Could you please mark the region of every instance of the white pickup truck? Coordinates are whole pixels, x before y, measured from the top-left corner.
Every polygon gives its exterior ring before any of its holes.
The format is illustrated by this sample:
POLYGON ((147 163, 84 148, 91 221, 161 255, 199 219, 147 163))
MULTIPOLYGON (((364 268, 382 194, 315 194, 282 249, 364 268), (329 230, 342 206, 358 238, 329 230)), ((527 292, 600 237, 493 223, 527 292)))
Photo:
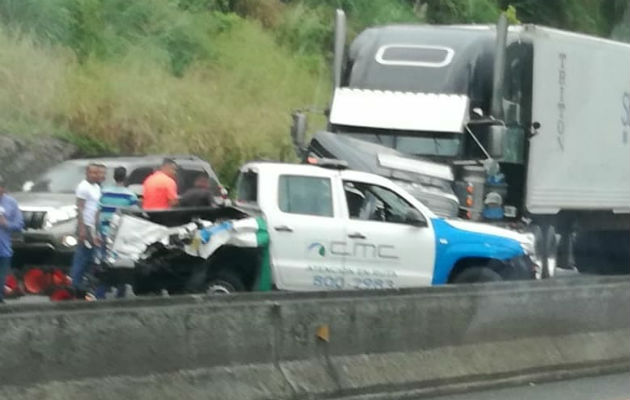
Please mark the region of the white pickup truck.
MULTIPOLYGON (((477 282, 536 278, 537 265, 530 256, 533 246, 533 237, 483 224, 439 218, 407 192, 388 179, 377 175, 344 169, 337 161, 320 160, 319 166, 263 162, 248 163, 241 168, 237 182, 235 206, 255 218, 239 217, 230 221, 193 209, 188 214, 188 229, 191 240, 180 241, 175 246, 189 259, 166 262, 177 267, 174 276, 178 274, 185 292, 222 292, 275 289, 297 291, 347 289, 381 289, 424 286, 450 283, 477 282), (197 265, 184 274, 185 265, 197 265), (209 238, 220 238, 223 242, 216 244, 209 238), (252 248, 265 249, 261 252, 251 253, 252 248), (204 246, 212 248, 201 256, 204 246)), ((176 213, 180 225, 185 209, 148 213, 132 213, 126 217, 151 219, 146 232, 155 232, 154 221, 166 221, 168 213, 176 213)), ((165 264, 165 256, 173 253, 171 244, 136 259, 146 268, 147 263, 165 264)), ((112 229, 111 243, 131 243, 119 221, 120 228, 112 229)), ((133 235, 150 247, 156 238, 140 233, 136 224, 133 235)), ((171 223, 172 228, 161 233, 161 243, 168 244, 167 237, 173 238, 177 224, 171 223)), ((173 282, 174 277, 162 280, 173 282)))

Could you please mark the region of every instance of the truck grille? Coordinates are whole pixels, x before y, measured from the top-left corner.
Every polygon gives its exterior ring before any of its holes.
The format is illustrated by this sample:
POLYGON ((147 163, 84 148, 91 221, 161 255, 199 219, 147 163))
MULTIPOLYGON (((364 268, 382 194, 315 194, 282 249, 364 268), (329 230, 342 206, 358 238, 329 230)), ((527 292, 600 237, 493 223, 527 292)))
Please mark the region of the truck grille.
POLYGON ((44 225, 46 215, 46 211, 22 211, 23 218, 24 222, 24 229, 42 229, 44 225))

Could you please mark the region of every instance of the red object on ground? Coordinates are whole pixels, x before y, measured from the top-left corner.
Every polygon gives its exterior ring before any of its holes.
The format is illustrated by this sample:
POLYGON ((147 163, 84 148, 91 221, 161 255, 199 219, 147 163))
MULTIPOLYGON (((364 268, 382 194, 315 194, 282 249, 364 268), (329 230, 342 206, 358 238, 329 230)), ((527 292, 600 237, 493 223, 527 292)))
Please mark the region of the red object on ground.
POLYGON ((54 286, 70 286, 71 282, 70 278, 65 272, 57 268, 52 270, 52 282, 54 286))
POLYGON ((24 286, 27 292, 34 294, 39 294, 43 292, 49 288, 51 283, 50 274, 45 273, 42 269, 38 268, 31 268, 24 274, 23 278, 24 286))
POLYGON ((74 297, 70 291, 62 288, 63 289, 58 289, 54 290, 50 297, 49 297, 51 301, 61 301, 70 300, 74 299, 74 297))
POLYGON ((17 291, 18 287, 18 281, 15 276, 11 273, 6 276, 4 287, 4 294, 5 296, 9 296, 13 294, 17 291))

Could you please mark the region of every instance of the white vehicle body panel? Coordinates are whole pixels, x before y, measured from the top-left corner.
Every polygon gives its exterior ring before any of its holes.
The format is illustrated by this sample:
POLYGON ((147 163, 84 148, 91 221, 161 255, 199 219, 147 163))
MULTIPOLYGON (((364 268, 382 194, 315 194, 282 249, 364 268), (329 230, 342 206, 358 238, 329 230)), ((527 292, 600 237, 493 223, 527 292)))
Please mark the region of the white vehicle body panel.
MULTIPOLYGON (((313 285, 312 269, 321 267, 321 259, 326 257, 326 267, 333 269, 342 269, 344 259, 339 257, 328 257, 320 255, 319 251, 323 247, 325 253, 331 251, 329 243, 341 241, 345 239, 343 226, 339 222, 341 206, 333 193, 333 217, 327 217, 283 212, 278 205, 278 182, 281 175, 301 175, 299 168, 291 171, 274 167, 270 164, 265 166, 264 173, 259 174, 259 190, 266 190, 258 195, 260 207, 264 211, 270 237, 270 249, 272 272, 276 286, 280 289, 301 291, 308 290, 318 290, 313 285)), ((309 173, 305 176, 333 179, 329 171, 309 168, 309 173)))
POLYGON ((399 92, 344 88, 336 88, 330 114, 330 120, 331 124, 377 128, 416 131, 453 132, 462 132, 468 118, 469 100, 467 96, 423 93, 399 92))
POLYGON ((533 26, 525 30, 524 34, 532 40, 534 51, 532 120, 542 124, 538 134, 530 140, 526 203, 528 211, 539 214, 554 213, 564 209, 614 210, 618 212, 630 212, 630 98, 630 45, 552 29, 533 26))
MULTIPOLYGON (((367 253, 371 251, 377 257, 366 257, 364 252, 353 251, 353 256, 346 257, 345 267, 356 273, 369 266, 374 272, 374 277, 378 282, 383 281, 385 288, 392 287, 408 287, 427 286, 431 284, 433 277, 436 254, 435 235, 430 219, 432 215, 424 210, 423 215, 427 222, 427 226, 420 227, 407 224, 352 219, 346 216, 345 226, 349 248, 355 249, 358 244, 367 253), (364 236, 364 238, 355 238, 357 234, 364 236)), ((398 194, 418 209, 418 205, 411 201, 414 197, 407 198, 396 186, 387 181, 376 183, 371 175, 368 179, 351 171, 343 171, 342 178, 347 181, 375 184, 398 194)), ((356 284, 357 288, 364 288, 366 284, 373 283, 373 281, 357 280, 356 284)))

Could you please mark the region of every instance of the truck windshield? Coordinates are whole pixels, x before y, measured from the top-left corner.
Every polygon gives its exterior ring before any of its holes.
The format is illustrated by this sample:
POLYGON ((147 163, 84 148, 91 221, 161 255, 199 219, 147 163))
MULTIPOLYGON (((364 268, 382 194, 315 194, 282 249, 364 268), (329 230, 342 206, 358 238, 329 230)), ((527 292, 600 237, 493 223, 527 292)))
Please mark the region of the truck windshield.
POLYGON ((379 144, 396 150, 406 154, 421 156, 454 157, 460 153, 461 134, 457 133, 450 134, 446 133, 439 133, 415 136, 385 133, 340 132, 357 139, 379 144))
POLYGON ((31 190, 34 192, 71 193, 75 191, 77 185, 85 176, 85 165, 76 163, 63 163, 52 168, 46 172, 36 180, 31 190))
MULTIPOLYGON (((64 193, 74 193, 77 186, 85 177, 85 171, 87 164, 87 162, 65 162, 53 167, 47 171, 36 180, 31 190, 33 192, 64 193)), ((107 178, 103 185, 109 185, 113 184, 112 173, 108 168, 107 178)))

